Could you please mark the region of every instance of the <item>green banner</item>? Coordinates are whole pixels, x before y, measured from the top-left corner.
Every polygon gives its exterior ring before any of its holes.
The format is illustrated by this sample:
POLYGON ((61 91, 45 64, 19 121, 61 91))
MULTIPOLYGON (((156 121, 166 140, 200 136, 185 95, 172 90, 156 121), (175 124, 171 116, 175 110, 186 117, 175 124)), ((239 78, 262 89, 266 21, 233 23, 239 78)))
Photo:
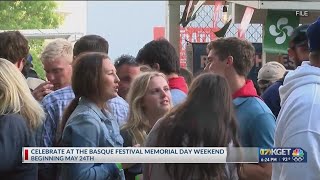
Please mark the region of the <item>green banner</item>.
POLYGON ((299 26, 299 17, 296 16, 294 11, 282 11, 268 10, 268 13, 264 30, 263 49, 264 51, 268 53, 281 54, 287 54, 287 51, 289 43, 290 36, 292 32, 295 28, 299 26))

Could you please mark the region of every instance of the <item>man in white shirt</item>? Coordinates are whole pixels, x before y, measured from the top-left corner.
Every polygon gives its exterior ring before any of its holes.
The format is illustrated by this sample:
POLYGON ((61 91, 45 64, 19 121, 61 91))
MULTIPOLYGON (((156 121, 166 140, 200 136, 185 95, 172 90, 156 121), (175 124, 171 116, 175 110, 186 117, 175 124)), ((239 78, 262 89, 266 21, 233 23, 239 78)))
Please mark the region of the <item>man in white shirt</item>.
POLYGON ((278 116, 275 137, 275 147, 299 147, 307 152, 307 163, 277 163, 273 164, 272 179, 275 180, 282 179, 280 180, 303 179, 311 180, 320 178, 320 97, 320 17, 317 21, 310 25, 307 31, 310 52, 309 57, 309 61, 304 61, 296 70, 289 72, 284 81, 283 85, 279 89, 281 101, 281 109, 278 116))

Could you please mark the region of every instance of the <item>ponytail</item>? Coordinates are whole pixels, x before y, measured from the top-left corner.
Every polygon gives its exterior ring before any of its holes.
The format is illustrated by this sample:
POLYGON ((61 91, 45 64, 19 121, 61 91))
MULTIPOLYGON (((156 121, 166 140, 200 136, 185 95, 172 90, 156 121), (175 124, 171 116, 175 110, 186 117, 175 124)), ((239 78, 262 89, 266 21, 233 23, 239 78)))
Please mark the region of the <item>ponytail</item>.
POLYGON ((56 136, 56 143, 57 145, 61 145, 62 135, 64 129, 69 118, 78 105, 80 97, 76 96, 70 103, 66 109, 65 110, 63 114, 63 115, 60 126, 57 131, 56 136))

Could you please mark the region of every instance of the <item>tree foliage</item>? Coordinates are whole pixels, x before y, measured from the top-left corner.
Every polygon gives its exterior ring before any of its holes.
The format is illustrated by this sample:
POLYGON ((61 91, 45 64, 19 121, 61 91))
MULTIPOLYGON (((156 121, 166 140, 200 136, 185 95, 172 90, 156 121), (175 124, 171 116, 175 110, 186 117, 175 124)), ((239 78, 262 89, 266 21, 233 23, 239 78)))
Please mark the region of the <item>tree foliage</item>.
POLYGON ((0 1, 0 29, 4 30, 19 29, 38 29, 57 28, 63 21, 63 16, 56 12, 57 7, 57 3, 53 1, 0 1))
MULTIPOLYGON (((58 5, 56 2, 52 1, 0 1, 0 30, 11 30, 34 29, 51 29, 58 28, 63 21, 64 20, 64 16, 56 12, 58 5)), ((37 72, 40 77, 44 78, 44 71, 41 63, 39 59, 39 55, 42 51, 43 45, 44 40, 29 40, 30 52, 33 57, 33 63, 37 72)))

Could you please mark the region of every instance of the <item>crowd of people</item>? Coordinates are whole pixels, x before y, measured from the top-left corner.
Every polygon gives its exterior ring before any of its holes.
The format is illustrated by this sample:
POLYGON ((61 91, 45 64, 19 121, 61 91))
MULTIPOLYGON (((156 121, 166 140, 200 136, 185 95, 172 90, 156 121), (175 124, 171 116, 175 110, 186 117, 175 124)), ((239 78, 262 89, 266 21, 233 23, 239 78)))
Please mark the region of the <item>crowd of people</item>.
POLYGON ((33 68, 27 39, 18 31, 0 32, 0 179, 25 179, 32 180, 81 179, 90 180, 97 179, 157 180, 170 179, 174 180, 197 179, 213 180, 230 179, 289 179, 320 179, 320 123, 316 121, 320 116, 320 18, 314 23, 297 27, 291 35, 288 53, 298 67, 290 72, 279 62, 272 61, 265 64, 259 71, 257 79, 258 86, 254 85, 253 81, 247 78, 255 57, 255 49, 249 41, 233 37, 219 38, 207 44, 208 62, 202 73, 195 76, 189 71, 181 67, 178 55, 172 44, 165 39, 153 40, 142 47, 135 57, 127 54, 121 56, 113 62, 108 55, 109 51, 109 42, 99 35, 84 35, 74 45, 65 39, 55 39, 45 46, 40 56, 47 77, 43 81, 38 77, 33 68), (215 164, 198 163, 190 164, 169 163, 139 164, 90 163, 46 164, 22 164, 22 147, 259 147, 263 148, 282 147, 300 147, 308 153, 308 162, 300 164, 295 163, 215 164))

